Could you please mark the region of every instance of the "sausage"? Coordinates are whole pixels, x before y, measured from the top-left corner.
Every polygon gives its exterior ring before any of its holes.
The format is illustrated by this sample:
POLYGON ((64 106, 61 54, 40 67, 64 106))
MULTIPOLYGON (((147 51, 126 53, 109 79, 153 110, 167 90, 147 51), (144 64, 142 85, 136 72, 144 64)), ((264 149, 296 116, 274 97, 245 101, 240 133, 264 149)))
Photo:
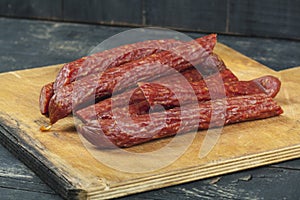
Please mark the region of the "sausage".
MULTIPOLYGON (((236 96, 256 94, 261 94, 263 93, 271 97, 275 97, 280 88, 280 81, 276 77, 270 76, 265 76, 249 81, 243 81, 223 82, 222 79, 212 78, 195 82, 189 83, 194 91, 198 101, 200 102, 209 100, 212 98, 222 98, 222 95, 226 95, 226 97, 231 97, 236 96)), ((164 86, 159 83, 142 83, 138 86, 142 91, 145 98, 148 102, 150 106, 160 105, 166 108, 176 107, 180 105, 179 99, 181 99, 181 103, 185 104, 194 101, 185 85, 177 85, 176 87, 178 88, 176 94, 168 88, 164 86)))
POLYGON ((40 93, 39 100, 39 104, 40 112, 44 115, 46 115, 48 112, 48 107, 50 99, 53 95, 54 93, 53 86, 54 82, 50 82, 52 83, 49 83, 43 86, 40 93))
POLYGON ((130 61, 139 59, 161 51, 169 49, 183 43, 180 41, 178 41, 171 39, 167 40, 152 40, 125 45, 93 54, 93 55, 81 58, 72 62, 66 64, 62 67, 57 76, 54 85, 54 90, 55 90, 74 81, 92 73, 99 73, 107 68, 114 67, 118 66, 130 61))
MULTIPOLYGON (((189 83, 194 91, 198 101, 207 101, 213 99, 225 97, 221 95, 225 95, 229 97, 256 94, 260 94, 264 93, 271 97, 275 97, 273 91, 279 91, 280 87, 280 82, 276 77, 270 76, 265 76, 249 81, 239 81, 236 79, 231 78, 231 74, 229 70, 226 70, 225 72, 208 77, 204 80, 189 83), (265 86, 262 85, 258 82, 268 82, 268 84, 273 86, 273 88, 264 89, 265 86)), ((160 84, 164 82, 156 81, 160 83, 146 83, 140 84, 139 88, 136 89, 131 98, 129 103, 130 105, 135 103, 135 105, 130 107, 131 113, 138 114, 147 113, 152 106, 160 105, 167 109, 174 107, 180 106, 180 103, 178 99, 181 99, 181 103, 186 104, 192 102, 193 100, 188 89, 183 85, 179 85, 176 94, 165 86, 160 84), (143 101, 148 101, 146 102, 140 103, 143 101)), ((96 104, 83 109, 76 112, 77 117, 84 121, 99 118, 112 118, 111 107, 112 101, 111 99, 107 99, 96 104)), ((114 103, 114 107, 119 107, 126 106, 126 102, 122 100, 127 99, 131 92, 126 92, 113 98, 114 103)), ((171 83, 176 85, 172 80, 171 83)))
MULTIPOLYGON (((145 101, 147 101, 144 95, 142 90, 139 88, 135 88, 135 89, 116 95, 111 98, 106 99, 95 104, 82 109, 76 111, 76 116, 83 121, 86 121, 91 119, 102 118, 111 118, 111 107, 113 102, 114 107, 123 107, 128 105, 126 104, 137 104, 129 109, 135 110, 139 114, 148 112, 150 105, 145 101), (124 101, 129 98, 131 93, 132 95, 129 102, 124 101)), ((238 81, 237 77, 228 69, 224 69, 219 73, 209 76, 205 79, 206 81, 213 80, 218 78, 223 80, 225 83, 229 82, 238 81)), ((195 68, 191 68, 181 73, 186 80, 191 83, 202 80, 202 77, 195 68)), ((170 77, 163 77, 152 81, 154 82, 165 83, 172 83, 175 85, 180 84, 180 80, 176 74, 170 77)), ((158 91, 157 94, 161 94, 158 91)), ((134 113, 134 111, 131 112, 134 113)))
MULTIPOLYGON (((40 108, 42 114, 47 114, 50 99, 54 93, 52 90, 56 91, 59 88, 83 77, 92 73, 97 73, 107 68, 116 67, 130 61, 145 57, 154 53, 159 52, 163 50, 169 49, 183 43, 180 41, 169 39, 167 40, 152 40, 125 45, 101 52, 90 55, 92 56, 83 57, 81 58, 66 64, 62 67, 57 76, 54 84, 52 84, 52 89, 50 90, 50 85, 46 85, 42 88, 47 88, 47 91, 52 91, 51 93, 40 93, 40 108)), ((212 52, 214 47, 216 43, 216 34, 211 34, 203 37, 202 44, 207 51, 212 52)))
MULTIPOLYGON (((83 77, 92 73, 98 73, 108 68, 112 67, 116 67, 128 62, 147 56, 165 49, 169 49, 183 43, 180 41, 170 39, 168 40, 155 40, 140 42, 132 44, 126 45, 101 52, 92 55, 87 57, 83 57, 72 62, 65 64, 60 71, 57 76, 54 85, 52 85, 54 92, 48 94, 42 93, 40 95, 40 108, 47 108, 45 109, 40 109, 42 114, 47 114, 49 105, 50 99, 58 88, 59 88, 83 77)), ((204 36, 199 42, 207 51, 212 53, 214 47, 216 43, 216 34, 209 34, 211 35, 204 36)))
MULTIPOLYGON (((180 41, 170 39, 168 40, 152 40, 125 45, 115 48, 101 52, 90 55, 92 56, 83 57, 74 61, 67 63, 62 67, 57 76, 54 84, 51 84, 52 89, 50 91, 50 85, 45 85, 42 90, 40 97, 40 110, 42 114, 47 114, 50 98, 52 97, 56 90, 74 81, 92 73, 97 73, 102 71, 107 68, 116 67, 124 63, 144 57, 160 51, 174 47, 183 43, 180 41), (45 90, 43 90, 47 88, 47 94, 45 90)), ((207 50, 212 51, 215 44, 212 42, 206 46, 207 50)))
POLYGON ((232 97, 224 99, 219 99, 203 102, 198 105, 192 105, 183 110, 178 107, 161 112, 152 113, 151 122, 148 114, 138 116, 134 120, 135 123, 131 123, 119 121, 115 121, 114 119, 96 119, 88 121, 86 124, 80 124, 77 129, 89 142, 98 147, 104 148, 121 147, 128 147, 149 141, 174 135, 179 134, 198 129, 199 130, 207 129, 211 127, 219 127, 225 125, 251 120, 262 119, 279 115, 283 113, 283 111, 279 105, 270 97, 265 94, 254 94, 256 95, 251 95, 232 97))
MULTIPOLYGON (((219 70, 212 73, 203 73, 203 71, 196 70, 198 69, 194 67, 192 67, 190 68, 181 72, 182 76, 189 82, 195 82, 203 79, 204 78, 208 78, 214 74, 216 74, 221 73, 223 81, 229 82, 233 81, 237 81, 238 79, 226 66, 222 59, 216 54, 214 53, 212 53, 210 57, 210 59, 204 60, 209 62, 211 63, 206 63, 203 65, 210 66, 216 66, 217 70, 218 68, 219 70)), ((163 81, 166 79, 163 77, 160 79, 154 80, 157 81, 163 81)), ((167 80, 167 82, 171 82, 168 80, 167 80)), ((169 80, 169 77, 167 77, 168 78, 169 80)))
POLYGON ((185 43, 174 48, 171 52, 165 51, 153 54, 145 58, 127 63, 116 68, 110 68, 101 74, 100 78, 95 73, 84 77, 78 81, 73 82, 58 90, 52 97, 49 104, 49 113, 50 123, 53 124, 60 119, 65 117, 72 112, 72 108, 77 109, 81 107, 89 105, 93 100, 108 97, 115 91, 119 92, 129 87, 134 86, 137 82, 149 79, 154 79, 158 77, 172 72, 171 68, 172 68, 178 71, 182 71, 187 69, 193 65, 203 64, 201 68, 205 72, 212 73, 225 69, 213 69, 212 71, 213 66, 204 64, 209 64, 213 62, 211 55, 213 55, 198 44, 204 41, 199 37, 197 40, 185 43), (123 76, 122 84, 118 84, 123 76), (78 90, 73 93, 74 87, 78 90), (167 67, 161 67, 163 66, 169 66, 167 67))
POLYGON ((273 76, 269 75, 268 76, 264 76, 260 78, 255 79, 254 81, 257 85, 259 87, 269 96, 274 98, 278 93, 280 89, 281 85, 281 81, 277 78, 273 76))
MULTIPOLYGON (((54 91, 61 87, 72 82, 76 79, 79 79, 92 73, 98 73, 103 71, 107 68, 115 67, 131 61, 139 59, 164 50, 169 50, 179 45, 183 44, 184 42, 172 39, 168 39, 166 40, 151 40, 129 44, 121 46, 111 49, 96 53, 90 56, 81 58, 75 61, 65 64, 60 71, 57 76, 54 85, 54 91)), ((216 34, 209 34, 211 35, 204 36, 199 42, 208 52, 212 52, 214 47, 216 44, 216 34)))

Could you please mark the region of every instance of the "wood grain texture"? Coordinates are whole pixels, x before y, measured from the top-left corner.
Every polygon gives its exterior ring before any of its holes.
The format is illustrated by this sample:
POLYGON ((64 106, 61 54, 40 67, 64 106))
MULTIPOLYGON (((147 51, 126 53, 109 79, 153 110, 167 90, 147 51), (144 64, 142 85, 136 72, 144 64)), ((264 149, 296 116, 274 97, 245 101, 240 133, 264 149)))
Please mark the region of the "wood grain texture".
POLYGON ((63 2, 64 16, 64 20, 71 21, 88 22, 106 24, 131 25, 133 24, 138 25, 136 24, 142 25, 142 1, 138 0, 129 0, 125 1, 119 0, 87 0, 83 1, 77 0, 64 0, 63 2))
POLYGON ((278 0, 267 0, 263 1, 257 0, 212 0, 208 1, 202 0, 187 0, 183 1, 177 0, 162 0, 158 2, 154 0, 129 0, 125 1, 119 0, 87 0, 83 1, 77 0, 2 0, 0 3, 0 16, 17 17, 78 22, 104 24, 108 25, 155 26, 171 27, 180 30, 196 31, 213 32, 244 35, 249 36, 258 36, 284 38, 296 39, 300 39, 299 13, 300 3, 298 0, 288 0, 284 1, 278 0))
MULTIPOLYGON (((174 186, 168 187, 169 192, 167 194, 164 190, 156 190, 151 197, 145 195, 148 193, 142 193, 134 195, 135 199, 153 199, 158 200, 163 199, 166 194, 168 195, 170 199, 183 199, 178 197, 178 193, 184 193, 184 199, 204 199, 208 200, 223 199, 274 199, 275 196, 276 199, 298 199, 298 193, 296 188, 290 186, 296 185, 300 180, 300 178, 297 171, 278 169, 271 168, 267 170, 260 168, 250 170, 246 170, 232 174, 229 176, 220 176, 206 179, 196 185, 190 184, 183 188, 174 186), (283 192, 281 186, 282 182, 289 186, 283 192), (217 178, 218 182, 214 182, 217 178), (288 198, 287 198, 287 194, 289 194, 288 198)), ((127 199, 125 196, 119 200, 127 199)))
POLYGON ((34 0, 4 0, 0 1, 0 15, 5 16, 21 17, 34 18, 58 19, 62 19, 63 15, 62 4, 63 0, 54 0, 48 1, 42 0, 44 1, 34 0))
POLYGON ((9 157, 9 153, 1 144, 0 149, 0 190, 1 198, 6 200, 11 199, 51 199, 55 200, 62 199, 52 190, 41 180, 21 162, 13 156, 9 157))
POLYGON ((106 39, 122 31, 128 30, 128 28, 116 27, 108 27, 102 26, 65 23, 30 20, 11 19, 5 18, 0 18, 0 24, 1 28, 0 35, 0 42, 2 46, 0 49, 0 59, 1 63, 0 72, 3 72, 8 69, 11 71, 16 70, 32 68, 43 66, 69 62, 83 56, 87 55, 91 49, 106 39))
MULTIPOLYGON (((124 173, 110 168, 94 159, 83 145, 74 129, 72 117, 59 122, 49 133, 39 133, 39 126, 47 123, 47 119, 41 116, 38 111, 37 102, 40 86, 54 79, 55 75, 61 66, 56 66, 4 73, 0 75, 3 88, 0 95, 7 97, 0 101, 2 109, 0 114, 3 131, 7 134, 2 135, 3 140, 8 148, 18 153, 23 161, 27 159, 28 164, 47 182, 57 191, 64 196, 75 196, 84 198, 105 197, 110 198, 167 186, 209 177, 299 157, 299 143, 300 139, 299 130, 299 123, 295 120, 299 113, 299 100, 295 97, 299 94, 293 89, 300 87, 295 82, 299 77, 299 68, 283 71, 278 73, 254 61, 223 45, 219 44, 215 50, 224 60, 229 67, 242 79, 248 79, 267 74, 278 75, 284 83, 279 95, 276 99, 286 112, 282 116, 270 119, 244 123, 228 126, 223 129, 222 135, 217 144, 207 157, 199 159, 198 154, 205 132, 200 132, 192 144, 183 156, 169 166, 160 170, 143 174, 124 173), (22 82, 16 89, 13 85, 22 82), (17 103, 21 97, 23 104, 17 103), (29 93, 19 92, 17 90, 30 92, 29 93), (48 169, 46 179, 45 170, 48 169)), ((131 148, 131 150, 147 151, 155 146, 164 144, 171 139, 165 139, 131 148)))
POLYGON ((246 34, 251 36, 256 35, 261 35, 273 37, 295 38, 300 39, 300 26, 299 22, 300 18, 300 6, 299 1, 289 0, 283 1, 279 0, 275 0, 255 1, 249 0, 243 1, 240 0, 236 1, 230 1, 229 11, 229 32, 237 33, 242 34, 246 34))
POLYGON ((145 10, 145 25, 156 26, 171 27, 181 29, 193 30, 197 31, 220 32, 226 32, 227 8, 227 1, 219 0, 203 1, 199 1, 189 0, 181 1, 165 0, 158 2, 154 0, 145 0, 144 8, 145 10))

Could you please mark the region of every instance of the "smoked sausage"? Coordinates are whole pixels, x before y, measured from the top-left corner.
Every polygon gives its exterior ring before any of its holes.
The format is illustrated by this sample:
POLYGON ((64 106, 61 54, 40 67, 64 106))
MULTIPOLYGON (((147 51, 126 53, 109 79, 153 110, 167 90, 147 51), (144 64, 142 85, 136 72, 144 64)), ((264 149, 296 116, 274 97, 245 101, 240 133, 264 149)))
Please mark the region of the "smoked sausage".
POLYGON ((203 39, 199 38, 194 41, 189 42, 179 45, 172 50, 172 52, 164 51, 153 54, 145 58, 127 63, 116 68, 109 68, 99 76, 100 75, 93 74, 84 77, 78 81, 73 82, 59 89, 52 97, 49 104, 49 113, 50 123, 53 124, 60 119, 65 117, 72 112, 72 108, 77 109, 83 104, 86 106, 94 100, 109 97, 114 90, 118 92, 133 86, 138 82, 151 79, 154 79, 167 74, 174 70, 181 71, 185 70, 194 65, 201 64, 201 72, 208 73, 215 73, 224 69, 223 66, 214 66, 211 64, 215 58, 210 55, 213 55, 200 45, 203 41, 203 39), (118 84, 122 78, 122 84, 118 84), (78 89, 73 93, 74 88, 78 89), (169 66, 167 67, 161 67, 163 66, 169 66), (217 67, 223 67, 220 69, 217 67))
POLYGON ((165 113, 160 112, 152 113, 151 121, 148 114, 140 115, 134 119, 134 123, 125 123, 117 121, 113 119, 98 119, 91 120, 84 124, 78 126, 78 130, 88 141, 94 145, 102 148, 121 147, 128 147, 156 139, 183 133, 194 130, 200 130, 246 121, 266 118, 279 115, 284 112, 279 105, 270 97, 265 94, 257 94, 253 95, 249 95, 226 98, 227 99, 219 99, 203 102, 198 105, 193 105, 184 110, 182 110, 178 107, 164 111, 165 113), (150 123, 155 125, 150 128, 146 128, 150 123), (124 132, 120 127, 128 131, 124 132), (181 124, 182 120, 186 123, 181 124), (160 125, 164 123, 164 127, 160 125), (195 115, 195 110, 198 113, 195 115), (189 117, 186 119, 183 117, 189 117))

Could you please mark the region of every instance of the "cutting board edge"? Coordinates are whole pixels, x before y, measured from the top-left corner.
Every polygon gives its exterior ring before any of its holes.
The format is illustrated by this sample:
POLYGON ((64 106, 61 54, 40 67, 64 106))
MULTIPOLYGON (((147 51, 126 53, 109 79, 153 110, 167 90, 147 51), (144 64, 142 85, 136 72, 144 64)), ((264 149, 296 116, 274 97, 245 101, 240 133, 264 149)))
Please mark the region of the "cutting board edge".
MULTIPOLYGON (((207 165, 203 165, 189 168, 185 171, 180 170, 179 172, 181 173, 179 177, 175 177, 177 171, 172 171, 173 175, 168 174, 164 174, 163 176, 153 178, 152 180, 138 179, 134 180, 134 182, 123 182, 122 185, 115 187, 110 190, 99 191, 100 188, 96 189, 91 188, 86 191, 87 195, 90 199, 105 198, 115 198, 137 193, 165 187, 189 182, 217 176, 253 168, 260 167, 268 164, 272 164, 293 159, 300 158, 300 144, 285 148, 285 152, 281 152, 282 149, 277 149, 273 151, 265 152, 263 152, 261 156, 253 155, 243 157, 236 159, 241 161, 239 167, 231 160, 226 163, 217 163, 213 164, 203 173, 203 169, 207 167, 207 165), (276 160, 278 155, 279 155, 285 158, 276 160), (290 150, 294 151, 291 155, 290 150), (273 155, 274 151, 278 153, 273 155), (227 171, 223 170, 227 167, 227 171), (263 157, 265 159, 261 162, 263 157)), ((151 177, 147 177, 148 179, 151 177)))
MULTIPOLYGON (((11 133, 16 131, 20 132, 23 131, 14 126, 4 125, 0 122, 0 139, 1 137, 0 143, 15 156, 22 162, 31 169, 33 169, 36 174, 48 185, 56 192, 60 194, 63 198, 78 197, 86 197, 86 191, 73 185, 70 181, 68 181, 66 177, 62 178, 58 171, 54 170, 57 168, 51 163, 51 161, 44 156, 39 150, 35 148, 35 146, 30 143, 26 143, 24 138, 11 134, 11 133), (61 187, 53 187, 59 184, 61 187)), ((0 120, 1 122, 6 119, 3 119, 0 115, 0 120)))
POLYGON ((3 72, 0 73, 0 76, 10 74, 15 74, 21 72, 33 72, 37 70, 41 70, 39 69, 44 68, 46 69, 49 68, 53 69, 62 67, 65 63, 57 63, 59 64, 47 65, 34 68, 24 69, 15 70, 11 71, 3 72))
POLYGON ((277 72, 279 73, 291 73, 292 72, 300 69, 300 65, 298 66, 294 66, 290 68, 286 69, 284 69, 277 72))
POLYGON ((0 124, 0 137, 2 138, 1 143, 19 159, 29 167, 35 171, 42 180, 47 179, 46 183, 63 197, 66 198, 75 197, 79 199, 94 198, 114 198, 151 190, 169 186, 207 178, 262 166, 268 164, 272 164, 300 157, 300 144, 282 148, 280 148, 254 155, 244 155, 241 157, 227 159, 221 163, 211 163, 183 169, 162 174, 158 173, 154 176, 145 176, 139 179, 131 180, 123 182, 119 185, 115 185, 109 190, 102 184, 89 188, 79 188, 71 184, 67 179, 67 177, 62 177, 62 174, 55 170, 55 166, 39 151, 33 143, 23 142, 24 138, 13 135, 10 133, 17 131, 23 131, 14 126, 7 126, 7 122, 6 125, 0 124), (238 168, 236 163, 236 161, 240 161, 238 168), (276 160, 279 154, 281 158, 276 160), (292 149, 293 153, 289 153, 292 149), (223 169, 227 167, 227 171, 223 169), (180 176, 177 175, 180 171, 180 176), (256 160, 260 161, 258 164, 256 160), (58 185, 61 187, 54 187, 58 185), (65 185, 65 187, 60 186, 65 185))
MULTIPOLYGON (((242 58, 247 59, 249 59, 249 57, 236 50, 232 48, 231 47, 219 42, 217 42, 216 47, 214 50, 217 54, 218 55, 222 58, 222 56, 220 56, 218 52, 219 51, 219 47, 220 49, 222 48, 223 49, 227 49, 229 53, 230 52, 233 53, 237 55, 242 58), (219 46, 221 46, 221 48, 220 48, 219 46)), ((259 62, 258 61, 251 58, 250 58, 254 64, 258 65, 265 70, 267 70, 271 73, 273 74, 277 74, 279 72, 275 70, 274 70, 263 64, 259 62)))

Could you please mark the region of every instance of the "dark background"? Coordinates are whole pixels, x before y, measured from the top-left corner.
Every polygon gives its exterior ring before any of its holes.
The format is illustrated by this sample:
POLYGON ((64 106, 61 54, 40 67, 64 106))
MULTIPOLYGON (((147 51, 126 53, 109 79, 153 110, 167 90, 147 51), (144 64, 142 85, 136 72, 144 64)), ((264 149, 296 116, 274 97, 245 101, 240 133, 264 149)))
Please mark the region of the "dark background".
POLYGON ((213 32, 240 35, 296 39, 300 39, 300 0, 0 0, 0 16, 23 18, 29 18, 74 22, 95 23, 99 24, 125 26, 162 26, 180 30, 207 32, 213 32))

